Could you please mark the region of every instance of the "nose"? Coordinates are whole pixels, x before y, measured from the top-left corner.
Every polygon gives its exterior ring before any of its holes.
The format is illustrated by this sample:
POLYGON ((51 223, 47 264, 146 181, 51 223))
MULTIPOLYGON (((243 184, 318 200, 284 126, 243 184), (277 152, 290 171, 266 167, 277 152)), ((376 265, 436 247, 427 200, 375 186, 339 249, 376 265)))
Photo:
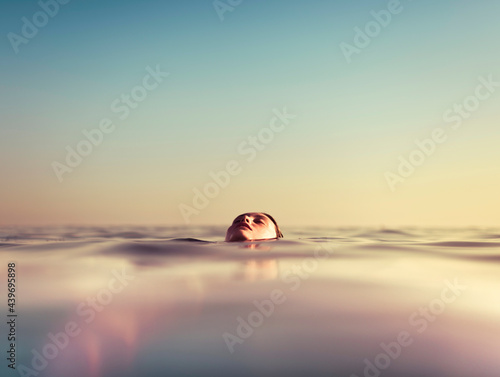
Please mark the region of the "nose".
POLYGON ((237 222, 243 222, 243 221, 247 223, 248 224, 250 224, 250 216, 246 215, 237 222))

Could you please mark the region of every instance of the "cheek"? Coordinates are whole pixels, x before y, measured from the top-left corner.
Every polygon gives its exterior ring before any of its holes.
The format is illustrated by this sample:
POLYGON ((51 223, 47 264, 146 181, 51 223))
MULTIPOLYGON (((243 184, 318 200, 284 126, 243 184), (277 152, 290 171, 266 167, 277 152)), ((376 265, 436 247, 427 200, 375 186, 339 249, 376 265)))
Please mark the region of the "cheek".
POLYGON ((259 233, 264 234, 274 234, 274 228, 266 225, 260 225, 258 229, 259 233))

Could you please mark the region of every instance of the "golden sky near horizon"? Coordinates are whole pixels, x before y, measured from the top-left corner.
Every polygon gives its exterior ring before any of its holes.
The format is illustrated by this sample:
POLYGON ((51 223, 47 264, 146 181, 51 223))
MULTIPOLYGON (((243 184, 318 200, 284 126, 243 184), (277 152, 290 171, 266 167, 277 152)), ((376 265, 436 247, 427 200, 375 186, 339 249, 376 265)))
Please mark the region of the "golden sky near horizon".
MULTIPOLYGON (((384 4, 322 4, 304 9, 294 0, 280 7, 275 4, 251 4, 230 14, 223 23, 211 12, 198 12, 185 4, 163 4, 164 13, 143 9, 139 3, 121 11, 115 6, 76 4, 55 18, 15 54, 9 41, 3 45, 1 69, 8 74, 2 84, 0 159, 0 225, 87 224, 228 224, 237 214, 250 211, 268 211, 284 226, 499 226, 500 158, 500 52, 493 48, 500 30, 496 17, 500 4, 489 2, 401 2, 400 12, 391 14, 389 23, 371 38, 357 35, 378 21, 371 11, 388 12, 384 4), (87 6, 103 12, 94 20, 103 29, 82 33, 86 24, 79 14, 87 6), (133 20, 144 28, 141 36, 118 22, 107 23, 111 16, 133 20), (356 47, 356 53, 346 57, 344 44, 356 47), (370 40, 367 46, 358 45, 363 38, 370 40), (259 19, 260 29, 255 31, 254 20, 259 19)), ((8 18, 4 15, 7 31, 21 32, 21 17, 34 14, 36 5, 12 4, 8 18)))

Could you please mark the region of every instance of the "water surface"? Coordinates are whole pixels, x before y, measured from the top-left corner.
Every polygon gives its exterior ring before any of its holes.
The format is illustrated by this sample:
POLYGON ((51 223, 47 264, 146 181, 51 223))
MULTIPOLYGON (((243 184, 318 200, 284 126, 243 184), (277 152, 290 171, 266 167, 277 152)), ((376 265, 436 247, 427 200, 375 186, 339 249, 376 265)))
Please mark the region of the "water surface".
MULTIPOLYGON (((500 229, 401 229, 325 228, 285 229, 285 240, 229 244, 222 242, 225 227, 131 227, 96 227, 0 228, 1 280, 7 280, 7 262, 15 262, 17 278, 17 365, 33 369, 40 376, 289 376, 500 377, 500 229)), ((20 375, 16 372, 3 367, 11 375, 20 375)))

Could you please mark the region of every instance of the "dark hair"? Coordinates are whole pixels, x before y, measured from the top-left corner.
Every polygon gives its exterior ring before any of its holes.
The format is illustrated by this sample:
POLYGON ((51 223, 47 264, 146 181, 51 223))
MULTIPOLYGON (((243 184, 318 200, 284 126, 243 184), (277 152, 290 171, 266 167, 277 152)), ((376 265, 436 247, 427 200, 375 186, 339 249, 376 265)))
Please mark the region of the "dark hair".
POLYGON ((283 238, 283 235, 275 219, 270 215, 266 213, 262 212, 262 214, 263 214, 271 220, 275 226, 275 227, 277 238, 283 238))

